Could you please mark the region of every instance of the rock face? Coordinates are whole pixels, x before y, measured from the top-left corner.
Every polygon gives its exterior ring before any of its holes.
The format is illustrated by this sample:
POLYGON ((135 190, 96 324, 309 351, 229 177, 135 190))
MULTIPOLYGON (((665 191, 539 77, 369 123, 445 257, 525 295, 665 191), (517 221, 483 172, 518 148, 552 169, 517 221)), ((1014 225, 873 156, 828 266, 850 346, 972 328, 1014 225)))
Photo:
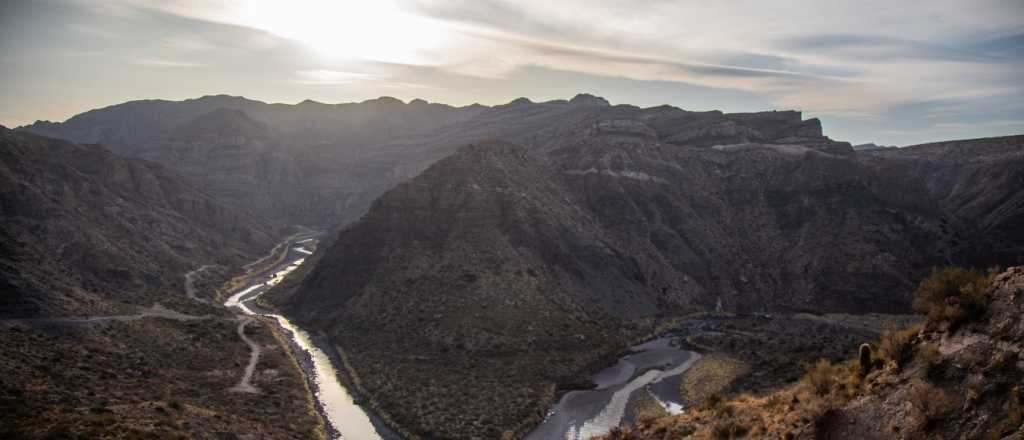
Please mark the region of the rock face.
POLYGON ((527 420, 542 406, 545 387, 568 383, 574 373, 647 330, 652 318, 720 308, 729 311, 906 312, 912 288, 933 264, 1021 263, 1023 137, 965 141, 868 154, 853 154, 847 144, 835 143, 820 135, 820 125, 788 112, 740 115, 694 114, 670 109, 614 108, 578 115, 524 137, 525 146, 494 142, 465 147, 377 200, 363 219, 340 233, 299 287, 285 297, 285 311, 325 332, 350 353, 354 368, 382 410, 421 435, 463 438, 496 434, 478 426, 498 426, 518 434, 514 420, 527 420), (506 402, 500 409, 478 402, 486 395, 506 402), (430 380, 438 386, 416 388, 416 380, 430 380), (442 408, 427 403, 448 394, 442 408))
POLYGON ((269 104, 231 96, 210 96, 184 101, 135 101, 83 113, 62 123, 40 122, 19 129, 83 143, 102 143, 118 154, 148 159, 170 167, 223 201, 238 204, 263 215, 290 223, 331 226, 349 223, 363 214, 376 197, 466 144, 492 139, 539 147, 560 142, 566 135, 585 131, 627 137, 640 137, 672 144, 707 147, 715 145, 757 142, 809 145, 843 155, 850 150, 849 145, 824 138, 817 119, 802 121, 800 112, 790 111, 732 114, 717 112, 689 112, 666 106, 644 109, 626 105, 612 106, 603 98, 582 94, 571 99, 537 103, 522 98, 494 107, 476 105, 459 108, 417 100, 407 103, 386 97, 359 103, 330 105, 309 101, 295 105, 269 104))
POLYGON ((0 128, 0 288, 0 317, 25 317, 108 311, 120 304, 151 305, 169 291, 176 297, 181 296, 182 274, 203 264, 234 264, 261 251, 279 235, 275 226, 247 212, 225 206, 209 195, 193 187, 155 163, 119 157, 100 146, 76 144, 0 128))

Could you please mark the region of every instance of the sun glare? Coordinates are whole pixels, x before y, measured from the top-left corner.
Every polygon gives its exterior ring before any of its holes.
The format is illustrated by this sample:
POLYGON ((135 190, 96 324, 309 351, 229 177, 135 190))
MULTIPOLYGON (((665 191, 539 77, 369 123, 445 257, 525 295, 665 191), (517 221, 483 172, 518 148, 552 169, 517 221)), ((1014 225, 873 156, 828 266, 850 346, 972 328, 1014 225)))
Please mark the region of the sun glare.
POLYGON ((420 63, 420 51, 438 47, 442 42, 445 32, 439 23, 409 14, 390 1, 357 2, 321 0, 298 0, 285 2, 277 1, 240 2, 235 5, 234 20, 243 25, 265 30, 277 35, 300 42, 323 56, 335 59, 363 59, 401 63, 420 63))

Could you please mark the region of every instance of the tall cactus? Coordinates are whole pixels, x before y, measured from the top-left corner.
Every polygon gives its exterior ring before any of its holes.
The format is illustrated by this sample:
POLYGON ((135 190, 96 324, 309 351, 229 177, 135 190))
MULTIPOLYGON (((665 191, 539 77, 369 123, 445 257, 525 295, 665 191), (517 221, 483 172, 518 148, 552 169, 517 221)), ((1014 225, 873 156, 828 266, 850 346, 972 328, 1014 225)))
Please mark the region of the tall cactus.
POLYGON ((859 348, 859 362, 860 374, 865 377, 871 370, 873 365, 872 355, 872 351, 871 346, 867 343, 862 343, 859 348))

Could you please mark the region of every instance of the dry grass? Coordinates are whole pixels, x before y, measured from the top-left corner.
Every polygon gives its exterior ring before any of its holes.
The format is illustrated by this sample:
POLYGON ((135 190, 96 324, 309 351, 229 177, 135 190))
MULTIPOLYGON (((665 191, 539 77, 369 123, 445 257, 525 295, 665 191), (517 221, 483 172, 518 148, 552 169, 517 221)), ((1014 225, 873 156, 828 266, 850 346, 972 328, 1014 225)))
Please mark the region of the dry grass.
POLYGON ((807 373, 804 380, 818 396, 825 396, 830 394, 838 382, 838 377, 841 369, 826 359, 818 359, 820 360, 813 364, 806 365, 807 373))
POLYGON ((669 412, 658 402, 651 395, 648 391, 644 390, 639 397, 631 402, 631 409, 635 419, 640 422, 648 422, 663 417, 668 416, 669 412))
POLYGON ((684 374, 680 382, 680 392, 688 404, 692 404, 703 401, 714 394, 722 392, 736 379, 746 374, 750 371, 749 365, 737 359, 721 354, 711 354, 697 360, 684 374))

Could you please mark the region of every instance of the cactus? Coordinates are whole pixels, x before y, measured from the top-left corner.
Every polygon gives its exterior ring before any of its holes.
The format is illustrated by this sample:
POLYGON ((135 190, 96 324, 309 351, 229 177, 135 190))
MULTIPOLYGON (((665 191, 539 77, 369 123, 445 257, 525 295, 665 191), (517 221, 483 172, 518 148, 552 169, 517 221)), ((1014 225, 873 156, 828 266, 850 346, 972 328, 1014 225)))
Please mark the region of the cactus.
POLYGON ((873 365, 872 355, 872 351, 871 347, 868 343, 864 343, 860 345, 859 352, 859 360, 860 374, 865 377, 871 370, 873 365))

